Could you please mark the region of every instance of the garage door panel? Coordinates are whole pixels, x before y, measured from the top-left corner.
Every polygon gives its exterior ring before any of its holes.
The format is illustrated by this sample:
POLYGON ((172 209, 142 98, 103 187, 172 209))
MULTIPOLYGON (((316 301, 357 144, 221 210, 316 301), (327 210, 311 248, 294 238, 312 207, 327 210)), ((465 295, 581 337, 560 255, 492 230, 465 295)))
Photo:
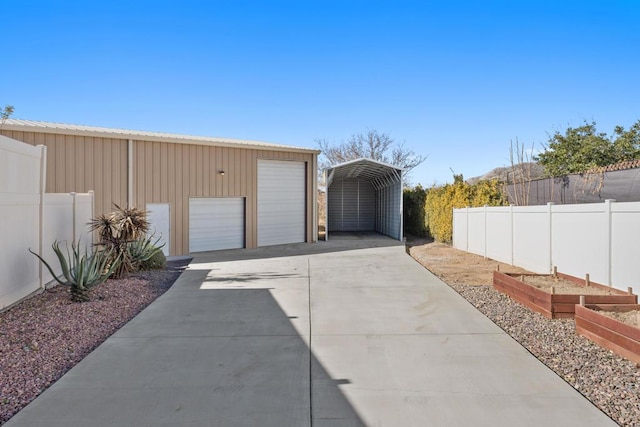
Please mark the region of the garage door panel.
POLYGON ((245 221, 245 205, 244 198, 191 198, 189 202, 189 252, 196 252, 227 249, 243 248, 245 239, 244 235, 245 221))
POLYGON ((288 161, 258 160, 258 246, 265 246, 290 243, 305 242, 306 202, 306 167, 304 162, 288 161))

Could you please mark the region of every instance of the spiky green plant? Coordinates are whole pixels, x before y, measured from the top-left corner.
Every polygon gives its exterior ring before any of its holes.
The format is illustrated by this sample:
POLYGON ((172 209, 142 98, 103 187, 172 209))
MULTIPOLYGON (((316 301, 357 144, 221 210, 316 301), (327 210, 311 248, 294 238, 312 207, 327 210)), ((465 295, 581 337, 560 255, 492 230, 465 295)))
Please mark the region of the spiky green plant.
POLYGON ((82 254, 78 244, 72 241, 71 252, 66 244, 66 255, 60 247, 59 241, 54 241, 52 248, 58 259, 62 270, 62 274, 57 276, 50 265, 45 261, 43 257, 29 249, 46 267, 57 282, 61 284, 70 286, 71 300, 78 302, 88 301, 89 297, 89 292, 91 288, 104 282, 113 272, 117 268, 119 259, 112 257, 111 250, 101 251, 97 251, 90 256, 86 250, 82 254))
POLYGON ((133 266, 135 270, 144 270, 149 269, 160 268, 164 265, 157 265, 159 257, 158 253, 162 254, 162 250, 164 244, 159 245, 160 238, 153 240, 154 235, 142 238, 141 238, 129 243, 128 248, 128 254, 133 266))
POLYGON ((114 277, 119 278, 136 269, 135 260, 131 259, 129 252, 129 244, 144 237, 149 230, 150 224, 146 217, 147 212, 142 209, 134 207, 127 207, 123 208, 114 203, 115 210, 108 214, 102 214, 91 220, 89 224, 91 231, 97 231, 100 241, 98 244, 112 250, 112 256, 119 259, 118 267, 113 273, 114 277))

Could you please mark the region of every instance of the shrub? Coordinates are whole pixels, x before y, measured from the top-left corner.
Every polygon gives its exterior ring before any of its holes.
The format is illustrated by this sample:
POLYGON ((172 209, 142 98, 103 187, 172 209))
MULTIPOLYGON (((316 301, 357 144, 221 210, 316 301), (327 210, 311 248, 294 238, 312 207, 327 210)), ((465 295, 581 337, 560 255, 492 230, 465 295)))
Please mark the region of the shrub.
POLYGON ((432 188, 428 192, 425 204, 426 220, 429 231, 435 240, 451 244, 452 238, 453 208, 457 208, 482 206, 486 205, 493 206, 505 205, 507 202, 500 189, 500 184, 498 180, 480 181, 473 185, 464 182, 461 176, 454 176, 454 183, 432 188))
POLYGON ((405 234, 409 234, 420 237, 425 237, 429 234, 426 219, 425 205, 427 193, 428 192, 419 185, 413 188, 405 188, 403 192, 403 221, 405 234))
POLYGON ((146 262, 141 265, 141 269, 143 270, 162 269, 166 267, 167 259, 162 250, 159 250, 146 262))
POLYGON ((70 286, 71 300, 78 302, 87 301, 90 289, 104 282, 113 272, 118 267, 119 261, 118 257, 114 258, 111 249, 104 251, 97 251, 90 255, 85 250, 82 254, 78 245, 72 242, 72 248, 70 253, 68 245, 66 249, 66 256, 60 248, 60 244, 57 240, 53 242, 52 247, 57 257, 61 267, 62 273, 60 277, 56 275, 50 265, 38 254, 29 249, 30 252, 40 259, 57 282, 61 284, 70 286))

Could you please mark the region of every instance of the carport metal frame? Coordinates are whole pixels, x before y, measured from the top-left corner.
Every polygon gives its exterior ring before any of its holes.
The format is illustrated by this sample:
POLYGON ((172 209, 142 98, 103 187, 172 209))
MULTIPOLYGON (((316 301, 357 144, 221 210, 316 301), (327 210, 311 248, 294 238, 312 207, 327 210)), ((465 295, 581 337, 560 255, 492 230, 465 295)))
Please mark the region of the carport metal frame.
MULTIPOLYGON (((369 180, 376 191, 377 196, 383 191, 390 188, 394 185, 399 185, 398 197, 399 199, 399 231, 398 236, 389 236, 403 241, 403 202, 402 181, 403 169, 386 163, 370 159, 361 158, 354 160, 342 163, 326 169, 324 172, 326 197, 325 210, 325 240, 329 240, 329 188, 335 179, 362 179, 369 180)), ((379 202, 377 202, 376 210, 380 212, 379 202)), ((376 224, 381 219, 376 218, 376 224)))

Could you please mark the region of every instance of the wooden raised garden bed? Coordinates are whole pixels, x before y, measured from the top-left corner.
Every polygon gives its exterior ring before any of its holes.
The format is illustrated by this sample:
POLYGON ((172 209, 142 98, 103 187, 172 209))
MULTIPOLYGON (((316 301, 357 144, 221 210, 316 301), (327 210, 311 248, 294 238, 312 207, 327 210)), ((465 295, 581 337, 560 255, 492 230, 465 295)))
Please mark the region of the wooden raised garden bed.
POLYGON ((635 304, 615 305, 607 305, 587 304, 584 306, 578 305, 575 312, 576 330, 577 333, 586 337, 602 347, 606 348, 627 359, 637 364, 640 364, 640 328, 633 325, 611 317, 601 313, 620 313, 636 311, 640 310, 640 305, 635 304))
POLYGON ((585 295, 585 304, 637 304, 637 296, 632 293, 630 288, 627 292, 592 282, 587 282, 588 278, 582 279, 557 272, 556 276, 550 275, 524 274, 512 274, 493 271, 493 284, 494 288, 531 309, 549 318, 574 318, 576 304, 580 303, 580 295, 585 295), (552 287, 554 283, 561 281, 572 284, 573 291, 559 291, 552 287), (524 282, 546 280, 549 286, 536 286, 524 282))

